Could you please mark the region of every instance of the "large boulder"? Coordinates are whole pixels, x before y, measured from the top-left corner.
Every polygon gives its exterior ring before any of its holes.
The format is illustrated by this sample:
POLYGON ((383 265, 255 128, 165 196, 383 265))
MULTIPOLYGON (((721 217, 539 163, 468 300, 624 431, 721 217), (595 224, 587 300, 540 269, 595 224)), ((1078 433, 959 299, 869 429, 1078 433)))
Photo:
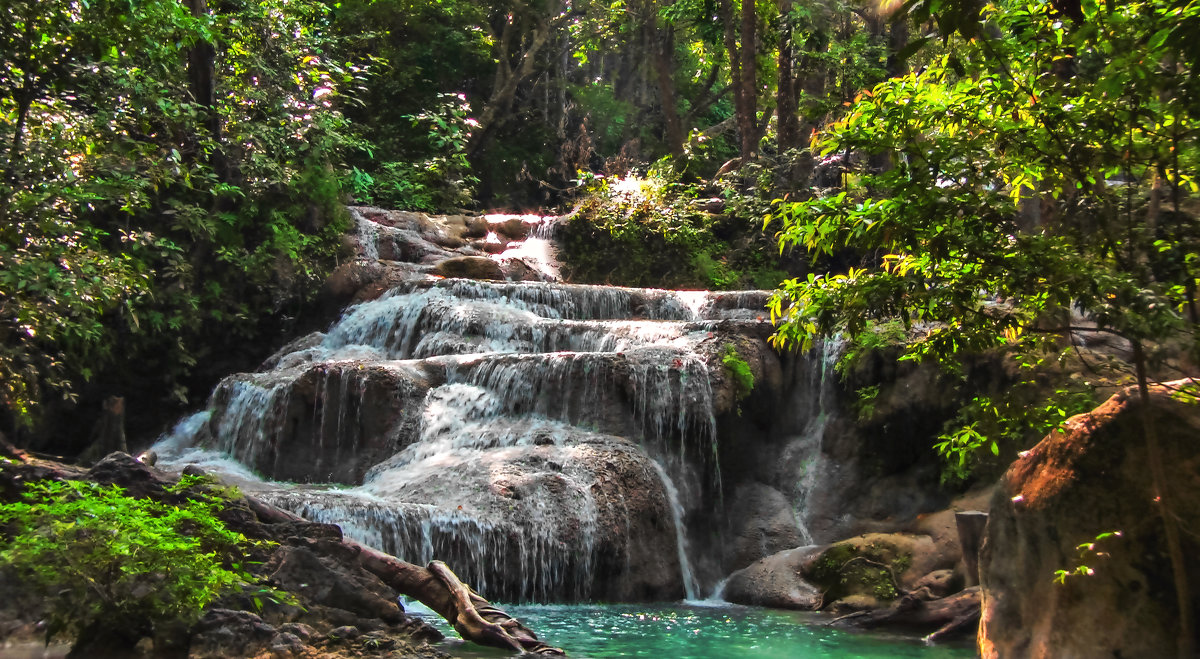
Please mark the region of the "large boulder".
MULTIPOLYGON (((463 446, 421 457, 408 451, 376 467, 368 477, 367 498, 356 492, 297 490, 269 494, 271 502, 317 520, 336 521, 352 536, 417 564, 438 558, 488 598, 510 601, 668 601, 683 598, 684 590, 670 502, 659 470, 637 446, 623 439, 561 426, 550 426, 520 441, 522 445, 482 449, 463 446)), ((498 422, 477 440, 482 444, 519 430, 498 422)))
POLYGON ((324 363, 310 363, 271 373, 234 375, 220 383, 209 403, 214 411, 207 430, 215 446, 268 478, 304 482, 361 483, 366 471, 416 440, 420 423, 421 404, 430 385, 427 372, 387 363, 343 361, 324 363))
POLYGON ((729 576, 722 595, 725 600, 733 603, 784 609, 815 610, 823 604, 821 590, 801 576, 823 552, 824 547, 809 546, 782 551, 759 560, 729 576))
POLYGON ((936 543, 928 536, 897 533, 887 534, 873 533, 844 540, 831 545, 803 547, 776 553, 730 575, 724 594, 726 599, 735 603, 797 609, 859 610, 883 607, 901 595, 911 593, 933 598, 945 595, 949 589, 941 586, 959 556, 936 543))
POLYGON ((505 274, 499 263, 487 257, 479 256, 458 256, 439 261, 434 268, 434 272, 442 277, 490 280, 505 280, 505 274))
POLYGON ((746 483, 737 486, 733 493, 729 515, 731 534, 727 549, 731 563, 739 568, 750 564, 760 559, 804 544, 791 503, 779 490, 760 483, 746 483))
MULTIPOLYGON (((1118 393, 1094 411, 1074 417, 1015 462, 1003 476, 996 491, 980 559, 980 575, 984 593, 979 645, 982 657, 1175 657, 1180 617, 1161 513, 1155 502, 1139 395, 1134 387, 1118 393), (1060 569, 1069 573, 1062 584, 1054 577, 1060 569), (1098 541, 1102 533, 1121 532, 1098 541)), ((1200 529, 1200 406, 1175 400, 1171 393, 1183 383, 1151 388, 1150 411, 1160 442, 1171 511, 1184 529, 1200 529)), ((1200 567, 1194 559, 1200 549, 1196 534, 1183 533, 1182 540, 1195 612, 1200 567)))

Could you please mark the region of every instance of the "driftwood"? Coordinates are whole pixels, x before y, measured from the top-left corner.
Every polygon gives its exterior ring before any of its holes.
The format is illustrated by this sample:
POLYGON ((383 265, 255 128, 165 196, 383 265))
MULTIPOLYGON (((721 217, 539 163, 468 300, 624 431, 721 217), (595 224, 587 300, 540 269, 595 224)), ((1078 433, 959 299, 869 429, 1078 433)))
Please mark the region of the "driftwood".
POLYGON ((946 597, 925 602, 913 594, 907 594, 898 599, 890 608, 871 611, 858 611, 833 620, 828 624, 870 628, 887 625, 926 629, 937 628, 924 639, 930 643, 941 641, 956 632, 968 629, 979 618, 981 602, 980 588, 975 586, 946 597))
MULTIPOLYGON (((464 639, 483 645, 537 655, 566 656, 566 652, 540 641, 535 634, 510 615, 495 607, 468 587, 443 563, 435 561, 426 567, 411 564, 343 537, 335 526, 315 523, 250 496, 244 496, 244 505, 234 501, 222 516, 230 525, 248 536, 270 538, 281 533, 271 526, 288 527, 284 533, 310 536, 308 546, 335 559, 358 567, 374 575, 397 593, 419 601, 446 619, 464 639)), ((16 463, 6 472, 0 469, 0 493, 15 494, 22 482, 47 478, 90 478, 123 486, 131 496, 164 497, 171 478, 126 454, 113 452, 87 472, 72 466, 38 459, 12 446, 0 434, 0 454, 16 463)))
MULTIPOLYGON (((466 585, 441 561, 433 561, 426 567, 411 564, 343 537, 341 543, 352 551, 358 565, 374 575, 398 593, 417 600, 446 619, 462 638, 482 645, 539 655, 566 656, 564 650, 547 645, 516 619, 491 604, 466 585)), ((309 522, 300 517, 247 495, 246 501, 259 521, 268 524, 309 522)))

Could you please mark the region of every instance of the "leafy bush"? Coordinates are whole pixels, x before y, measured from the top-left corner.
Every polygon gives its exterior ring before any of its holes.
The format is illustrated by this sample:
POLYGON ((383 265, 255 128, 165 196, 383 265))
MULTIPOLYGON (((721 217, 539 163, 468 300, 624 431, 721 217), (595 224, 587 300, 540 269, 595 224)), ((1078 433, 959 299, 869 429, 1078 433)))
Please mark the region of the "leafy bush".
POLYGON ((467 158, 468 146, 475 120, 469 117, 470 108, 462 94, 441 94, 435 107, 407 117, 417 133, 425 135, 429 150, 426 156, 417 156, 411 161, 384 161, 372 167, 373 174, 356 168, 352 169, 349 182, 357 201, 388 207, 432 213, 472 205, 475 184, 479 181, 471 172, 471 166, 467 158))
POLYGON ((652 170, 649 176, 606 177, 587 174, 580 179, 582 198, 570 220, 559 233, 560 255, 572 280, 584 282, 639 286, 719 289, 774 287, 786 276, 756 222, 734 212, 716 214, 699 209, 708 202, 701 187, 678 180, 678 175, 668 169, 652 170))
MULTIPOLYGON (((47 639, 61 634, 74 637, 106 629, 122 630, 124 636, 136 638, 166 624, 195 621, 204 607, 219 596, 247 584, 252 578, 234 562, 240 547, 250 542, 241 534, 228 530, 217 517, 217 499, 201 495, 180 506, 126 496, 121 488, 82 481, 45 481, 30 483, 19 502, 0 504, 0 560, 45 594, 48 611, 47 639)), ((186 476, 180 486, 190 485, 186 476)))

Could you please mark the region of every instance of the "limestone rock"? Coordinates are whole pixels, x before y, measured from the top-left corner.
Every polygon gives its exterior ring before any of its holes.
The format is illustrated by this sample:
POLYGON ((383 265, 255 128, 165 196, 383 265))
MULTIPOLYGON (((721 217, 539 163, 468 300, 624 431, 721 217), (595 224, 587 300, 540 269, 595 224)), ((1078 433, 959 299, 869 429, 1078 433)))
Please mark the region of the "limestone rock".
POLYGON ((762 559, 730 575, 726 584, 723 596, 727 601, 740 604, 788 609, 813 610, 822 606, 822 591, 801 576, 822 552, 822 547, 812 546, 793 549, 777 553, 762 559))
POLYGON ((268 477, 281 480, 359 483, 369 468, 397 452, 414 439, 418 428, 420 405, 429 385, 421 373, 408 369, 390 368, 379 363, 342 362, 303 364, 300 369, 265 375, 253 374, 228 378, 219 385, 211 401, 214 413, 207 427, 215 445, 268 477), (255 416, 264 407, 271 411, 266 417, 255 416), (259 421, 246 423, 251 416, 259 421))
POLYGON ((479 256, 459 256, 443 260, 436 264, 434 271, 438 275, 449 278, 458 278, 492 280, 504 280, 505 276, 500 264, 490 258, 479 256))
POLYGON ((739 486, 734 490, 729 514, 732 536, 728 551, 730 555, 729 561, 736 569, 746 566, 760 559, 804 544, 799 532, 791 503, 781 492, 774 488, 760 483, 748 483, 739 486))
MULTIPOLYGON (((978 643, 983 657, 1175 657, 1179 615, 1161 519, 1153 500, 1138 393, 1132 388, 1119 392, 1094 411, 1074 417, 1012 464, 1001 480, 994 497, 979 565, 984 595, 978 643), (1077 546, 1113 530, 1123 534, 1097 543, 1096 551, 1081 558, 1077 546), (1056 570, 1073 571, 1082 564, 1092 569, 1092 574, 1069 576, 1064 584, 1055 583, 1056 570)), ((1159 435, 1174 511, 1184 529, 1200 526, 1200 406, 1172 400, 1168 386, 1152 387, 1151 409, 1159 435)), ((1194 601, 1200 591, 1200 567, 1194 559, 1200 550, 1195 534, 1182 534, 1194 601)))
POLYGON ((252 656, 256 652, 268 646, 277 635, 277 630, 265 622, 257 615, 251 612, 225 609, 210 609, 193 628, 189 659, 222 659, 235 656, 252 656))
POLYGON ((368 574, 344 572, 330 557, 323 558, 305 546, 290 546, 280 548, 264 568, 273 582, 285 590, 300 593, 316 604, 341 609, 365 618, 375 618, 390 622, 398 622, 404 619, 403 613, 396 601, 394 593, 376 578, 368 574))

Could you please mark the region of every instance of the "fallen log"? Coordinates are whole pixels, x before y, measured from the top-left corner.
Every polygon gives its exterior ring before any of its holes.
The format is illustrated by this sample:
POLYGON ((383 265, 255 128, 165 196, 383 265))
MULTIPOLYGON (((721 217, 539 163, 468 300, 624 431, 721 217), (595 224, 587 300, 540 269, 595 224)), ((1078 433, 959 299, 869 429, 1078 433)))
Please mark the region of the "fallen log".
POLYGON ((447 620, 461 637, 481 645, 540 655, 565 656, 565 651, 546 644, 517 620, 484 599, 466 585, 442 562, 434 561, 424 568, 400 560, 349 540, 342 540, 357 549, 359 564, 398 592, 418 600, 447 620))
POLYGON ((885 626, 895 626, 935 630, 924 638, 929 643, 938 642, 957 632, 969 631, 972 623, 979 619, 981 602, 980 588, 975 586, 940 599, 925 601, 912 594, 905 595, 895 601, 889 608, 870 611, 860 611, 832 620, 830 625, 870 628, 885 626))
MULTIPOLYGON (((351 549, 358 565, 373 574, 398 593, 417 600, 447 620, 462 638, 482 645, 547 656, 566 656, 565 652, 538 639, 535 633, 476 593, 464 583, 442 561, 433 561, 426 567, 420 567, 343 537, 340 543, 351 549)), ((244 496, 248 506, 262 524, 312 523, 299 516, 250 496, 244 496)))
MULTIPOLYGON (((336 526, 315 523, 251 496, 229 501, 223 518, 230 527, 252 538, 263 540, 286 539, 293 535, 317 535, 308 539, 292 538, 288 542, 302 542, 309 549, 371 573, 396 593, 419 601, 446 619, 463 639, 487 646, 542 656, 566 656, 565 652, 538 639, 535 633, 476 593, 464 583, 442 562, 434 561, 425 567, 412 564, 345 538, 336 526)), ((47 478, 89 478, 126 487, 128 495, 164 499, 181 495, 168 493, 164 488, 173 481, 171 477, 123 453, 111 453, 86 474, 74 467, 37 459, 21 452, 4 441, 0 449, 15 464, 0 481, 0 490, 17 490, 18 483, 47 478)))

